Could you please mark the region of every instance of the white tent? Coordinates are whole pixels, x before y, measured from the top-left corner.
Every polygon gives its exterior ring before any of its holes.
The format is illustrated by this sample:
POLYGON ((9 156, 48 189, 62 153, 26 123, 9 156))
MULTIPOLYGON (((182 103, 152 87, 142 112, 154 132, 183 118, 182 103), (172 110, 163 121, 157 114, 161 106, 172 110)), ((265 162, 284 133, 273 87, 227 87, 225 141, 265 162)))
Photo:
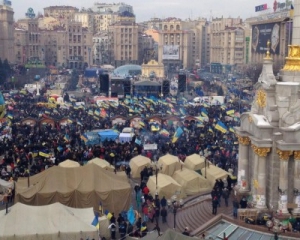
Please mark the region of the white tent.
POLYGON ((59 164, 60 167, 71 168, 75 167, 79 167, 80 165, 78 162, 71 160, 68 159, 60 163, 59 164))
POLYGON ((151 164, 151 160, 148 158, 141 155, 138 155, 130 160, 129 164, 131 169, 131 174, 132 178, 140 178, 140 172, 145 168, 143 167, 147 167, 151 164))
POLYGON ((32 206, 16 203, 10 210, 7 215, 5 210, 0 211, 0 239, 38 240, 43 239, 47 240, 78 239, 94 239, 98 239, 97 229, 91 224, 94 218, 94 212, 92 208, 80 209, 71 208, 58 203, 45 206, 32 206))
POLYGON ((147 185, 153 197, 157 192, 161 199, 164 195, 167 199, 170 198, 176 194, 181 198, 186 196, 184 192, 181 185, 175 181, 172 177, 169 176, 164 174, 158 173, 157 178, 157 183, 156 181, 156 177, 155 175, 150 177, 147 183, 147 185), (157 184, 157 188, 156 190, 156 186, 157 184))
POLYGON ((167 154, 159 158, 158 163, 162 166, 161 173, 166 174, 170 176, 172 176, 176 170, 182 169, 181 168, 183 164, 179 159, 178 157, 173 155, 167 154))
POLYGON ((178 170, 172 175, 173 179, 181 185, 183 190, 186 194, 186 195, 190 195, 201 194, 211 192, 212 188, 208 180, 193 170, 188 169, 186 168, 181 169, 183 170, 178 170))
POLYGON ((205 168, 205 158, 200 156, 201 155, 196 154, 192 154, 192 155, 187 156, 184 162, 186 168, 197 171, 197 170, 201 170, 204 166, 205 168))
POLYGON ((94 158, 89 161, 88 160, 88 164, 94 163, 95 164, 106 170, 111 171, 113 172, 115 168, 107 161, 103 159, 101 159, 97 157, 95 158, 94 158))
POLYGON ((6 181, 2 179, 0 179, 0 193, 4 193, 7 192, 9 188, 15 189, 14 188, 14 181, 6 181))

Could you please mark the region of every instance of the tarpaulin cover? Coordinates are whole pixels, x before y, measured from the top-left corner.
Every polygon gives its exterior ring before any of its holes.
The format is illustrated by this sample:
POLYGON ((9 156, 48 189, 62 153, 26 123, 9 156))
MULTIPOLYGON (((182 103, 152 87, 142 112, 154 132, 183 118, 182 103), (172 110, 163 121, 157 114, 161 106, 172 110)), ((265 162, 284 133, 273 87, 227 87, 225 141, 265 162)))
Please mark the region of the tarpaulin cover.
POLYGON ((181 185, 183 190, 186 194, 186 195, 190 195, 201 194, 209 192, 213 189, 212 188, 208 180, 193 170, 192 170, 184 168, 182 170, 178 170, 172 175, 173 179, 181 185))
MULTIPOLYGON (((176 232, 175 230, 168 228, 162 235, 158 237, 158 235, 157 231, 154 231, 142 238, 144 240, 194 240, 199 238, 197 238, 183 235, 181 232, 176 232)), ((126 240, 134 240, 138 238, 136 238, 127 236, 126 240)))
POLYGON ((105 130, 98 132, 98 133, 100 137, 100 141, 102 142, 106 140, 113 140, 113 141, 117 139, 119 135, 118 133, 112 130, 105 130))
POLYGON ((131 169, 131 174, 132 178, 140 178, 140 172, 145 168, 143 167, 147 167, 151 164, 151 160, 148 158, 141 155, 138 155, 130 160, 129 164, 131 169))
MULTIPOLYGON (((222 179, 222 180, 228 176, 230 174, 224 170, 220 168, 210 164, 210 165, 206 167, 206 174, 207 178, 212 186, 214 186, 216 180, 218 179, 222 179)), ((201 171, 201 172, 204 177, 205 173, 205 168, 202 168, 201 171)))
POLYGON ((205 158, 200 156, 197 154, 193 154, 188 156, 187 156, 184 162, 185 167, 189 169, 197 171, 197 170, 201 170, 204 166, 205 168, 205 158))
POLYGON ((181 185, 175 181, 172 177, 169 176, 164 174, 158 173, 157 178, 157 183, 156 181, 156 177, 155 175, 150 177, 147 183, 147 185, 153 197, 157 192, 160 198, 162 198, 164 195, 166 199, 170 198, 175 194, 179 197, 185 197, 185 194, 183 190, 181 185), (157 185, 157 190, 156 187, 156 183, 157 185))
POLYGON ((131 193, 131 188, 129 182, 122 176, 106 170, 95 164, 88 164, 84 166, 73 168, 65 168, 54 166, 29 178, 30 186, 28 188, 28 179, 26 178, 19 179, 15 187, 16 188, 15 201, 30 205, 40 206, 58 202, 71 207, 81 208, 94 207, 95 210, 99 208, 100 201, 102 202, 103 208, 108 210, 117 214, 124 210, 128 209, 130 205, 131 193))
POLYGON ((7 215, 5 210, 0 211, 0 239, 9 239, 32 240, 41 240, 39 239, 49 240, 85 239, 98 239, 97 234, 98 236, 97 229, 91 223, 94 217, 94 212, 92 208, 77 209, 68 207, 58 203, 45 206, 30 206, 19 203, 16 203, 10 210, 7 215))
POLYGON ((172 176, 176 170, 182 169, 181 168, 183 163, 180 161, 178 157, 173 155, 167 154, 159 158, 158 162, 162 167, 162 169, 160 171, 161 173, 166 174, 170 176, 172 176))
POLYGON ((60 167, 71 168, 75 167, 79 167, 80 165, 78 162, 71 160, 68 159, 60 163, 59 164, 60 167))
POLYGON ((92 160, 88 161, 88 164, 92 164, 93 163, 97 165, 106 170, 113 172, 115 168, 114 167, 113 165, 109 165, 111 164, 107 161, 103 159, 97 158, 93 158, 92 160))

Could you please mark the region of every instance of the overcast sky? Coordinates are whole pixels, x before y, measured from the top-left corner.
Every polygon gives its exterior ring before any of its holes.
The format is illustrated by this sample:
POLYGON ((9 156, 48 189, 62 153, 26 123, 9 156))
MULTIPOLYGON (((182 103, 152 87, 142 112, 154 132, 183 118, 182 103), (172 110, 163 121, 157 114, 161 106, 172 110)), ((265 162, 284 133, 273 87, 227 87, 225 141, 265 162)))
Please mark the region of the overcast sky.
MULTIPOLYGON (((194 19, 200 17, 208 18, 213 17, 237 17, 239 16, 244 19, 252 16, 256 16, 257 14, 254 9, 255 6, 267 3, 268 7, 272 9, 274 0, 153 0, 149 1, 143 0, 123 0, 125 1, 117 0, 101 0, 100 2, 112 3, 120 2, 124 2, 130 5, 132 5, 138 22, 148 20, 153 17, 163 18, 168 17, 177 17, 183 19, 191 18, 194 19)), ((92 7, 96 0, 47 0, 43 1, 39 0, 12 0, 12 3, 15 14, 15 19, 24 18, 26 10, 30 7, 34 8, 35 13, 42 12, 44 7, 56 5, 70 5, 79 8, 85 7, 86 8, 92 7)), ((277 1, 278 2, 284 2, 285 0, 277 1)))

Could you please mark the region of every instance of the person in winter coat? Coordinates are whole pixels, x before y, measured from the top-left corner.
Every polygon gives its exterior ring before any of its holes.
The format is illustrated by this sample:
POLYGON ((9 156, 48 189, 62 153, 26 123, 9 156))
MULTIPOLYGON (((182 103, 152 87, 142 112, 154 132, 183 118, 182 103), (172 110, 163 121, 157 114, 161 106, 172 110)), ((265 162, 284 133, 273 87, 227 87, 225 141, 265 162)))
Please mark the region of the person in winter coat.
POLYGON ((167 211, 165 207, 163 207, 161 211, 162 221, 162 223, 166 223, 167 222, 166 217, 167 219, 167 211))
POLYGON ((218 199, 219 198, 215 196, 212 201, 212 214, 215 215, 217 214, 217 209, 219 204, 218 199))

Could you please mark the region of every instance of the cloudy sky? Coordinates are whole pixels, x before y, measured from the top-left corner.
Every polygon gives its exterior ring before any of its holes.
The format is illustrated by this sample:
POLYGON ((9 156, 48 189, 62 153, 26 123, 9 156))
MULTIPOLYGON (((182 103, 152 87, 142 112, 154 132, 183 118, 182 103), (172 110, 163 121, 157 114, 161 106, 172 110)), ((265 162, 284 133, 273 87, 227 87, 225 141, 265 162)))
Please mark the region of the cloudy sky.
MULTIPOLYGON (((208 18, 213 17, 221 17, 222 15, 225 17, 240 17, 245 18, 258 15, 256 14, 254 8, 255 6, 267 3, 270 12, 272 9, 274 0, 153 0, 149 1, 143 0, 99 0, 98 2, 114 3, 115 2, 124 2, 130 5, 132 5, 138 22, 148 20, 153 17, 157 17, 161 18, 168 17, 177 17, 183 19, 191 18, 194 19, 200 17, 208 18)), ((42 12, 44 7, 56 5, 70 5, 79 8, 85 7, 86 8, 92 7, 96 0, 48 0, 44 1, 38 0, 12 0, 12 4, 15 12, 15 19, 23 18, 28 8, 31 7, 34 9, 35 13, 42 12)), ((278 2, 285 2, 282 0, 278 2)))

